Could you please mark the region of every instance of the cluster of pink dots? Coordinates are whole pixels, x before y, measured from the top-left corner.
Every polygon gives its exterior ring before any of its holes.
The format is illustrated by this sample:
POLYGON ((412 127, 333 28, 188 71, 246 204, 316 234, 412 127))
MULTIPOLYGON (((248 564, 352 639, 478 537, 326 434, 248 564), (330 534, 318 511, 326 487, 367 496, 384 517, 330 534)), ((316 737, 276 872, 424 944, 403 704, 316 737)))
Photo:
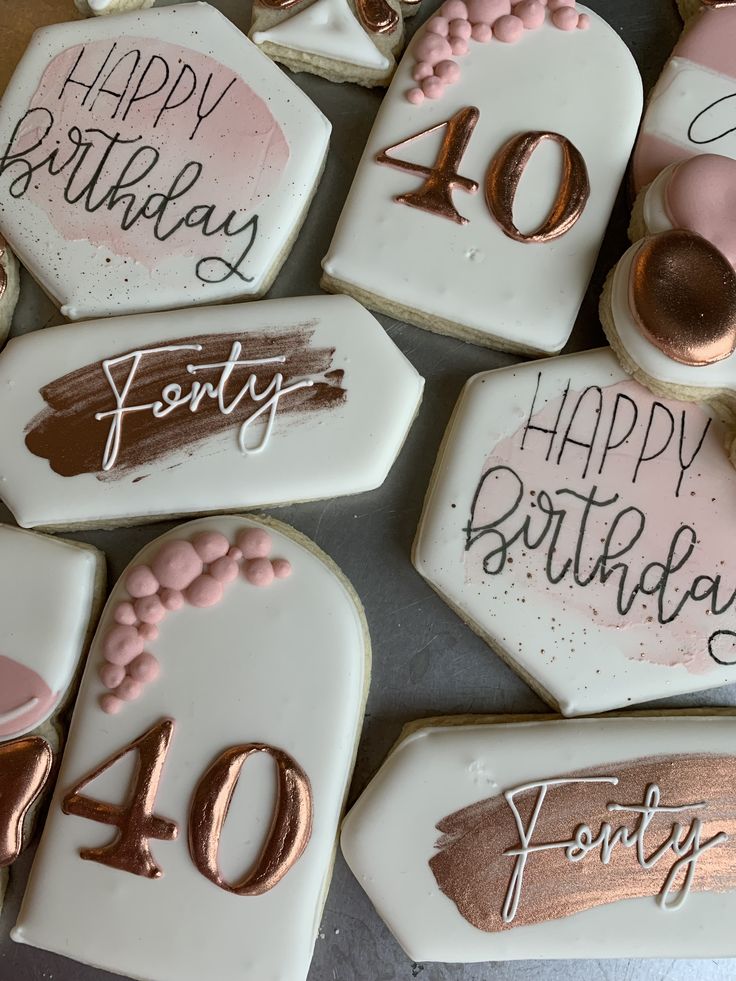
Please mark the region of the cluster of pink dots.
POLYGON ((425 33, 415 48, 416 64, 413 71, 413 79, 420 84, 408 92, 407 97, 411 103, 418 104, 425 99, 441 99, 447 86, 456 82, 460 76, 460 67, 451 58, 467 54, 470 39, 486 44, 494 38, 505 43, 516 43, 525 31, 537 29, 544 24, 548 9, 555 27, 564 31, 589 28, 589 15, 579 13, 575 8, 575 0, 446 0, 437 14, 428 21, 425 33))
POLYGON ((289 578, 292 570, 288 560, 269 558, 273 540, 266 530, 252 527, 239 532, 235 546, 220 532, 201 532, 190 541, 178 540, 165 542, 149 564, 132 567, 124 582, 130 599, 119 602, 113 613, 114 624, 108 631, 103 642, 104 663, 100 670, 100 678, 109 692, 103 695, 100 703, 103 710, 111 715, 119 712, 124 702, 138 699, 146 685, 158 677, 160 667, 157 658, 144 648, 158 637, 160 624, 170 612, 178 610, 186 604, 201 608, 212 607, 222 600, 225 586, 241 574, 254 587, 269 587, 275 579, 289 578))

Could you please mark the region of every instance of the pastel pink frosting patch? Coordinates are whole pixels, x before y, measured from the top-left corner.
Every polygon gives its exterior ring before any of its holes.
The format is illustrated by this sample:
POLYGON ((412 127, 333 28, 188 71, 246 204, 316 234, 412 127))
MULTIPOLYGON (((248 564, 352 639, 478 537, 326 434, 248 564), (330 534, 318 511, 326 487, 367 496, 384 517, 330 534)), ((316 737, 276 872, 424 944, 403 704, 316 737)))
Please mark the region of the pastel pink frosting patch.
POLYGON ((736 159, 714 154, 703 154, 680 164, 675 169, 667 185, 665 196, 666 210, 674 227, 693 231, 704 237, 719 249, 732 264, 736 264, 736 159))
POLYGON ((0 739, 8 739, 22 734, 39 725, 50 716, 58 700, 58 694, 53 692, 39 675, 30 668, 14 659, 0 655, 0 739))
POLYGON ((16 131, 9 151, 18 158, 7 170, 12 194, 21 191, 46 213, 56 229, 69 241, 85 240, 153 268, 163 255, 209 256, 215 243, 245 226, 258 205, 277 190, 290 154, 286 138, 264 100, 233 71, 208 55, 157 39, 125 37, 95 41, 65 49, 50 62, 30 103, 29 112, 16 131), (37 167, 27 181, 27 166, 37 167))
POLYGON ((736 526, 736 473, 725 453, 722 427, 698 405, 655 398, 633 381, 570 392, 542 406, 541 399, 523 426, 497 444, 486 460, 477 487, 466 542, 466 580, 475 586, 491 584, 504 603, 519 602, 519 617, 538 616, 537 598, 552 602, 558 611, 556 644, 570 639, 571 620, 565 610, 596 626, 621 631, 621 649, 632 659, 705 673, 736 661, 736 581, 728 529, 736 526), (627 631, 636 627, 636 641, 627 640, 627 631))

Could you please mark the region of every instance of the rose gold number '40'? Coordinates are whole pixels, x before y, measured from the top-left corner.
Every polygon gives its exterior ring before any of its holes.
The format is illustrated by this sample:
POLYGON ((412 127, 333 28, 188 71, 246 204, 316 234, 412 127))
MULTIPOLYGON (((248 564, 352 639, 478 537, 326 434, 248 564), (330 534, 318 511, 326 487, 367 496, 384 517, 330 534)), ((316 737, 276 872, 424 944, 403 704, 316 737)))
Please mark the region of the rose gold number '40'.
MULTIPOLYGON (((260 895, 274 887, 300 858, 311 836, 312 824, 312 794, 309 779, 301 768, 287 753, 264 744, 254 743, 233 747, 223 752, 199 781, 194 793, 189 814, 189 850, 200 873, 222 889, 237 895, 260 895), (256 862, 240 882, 231 885, 220 874, 218 859, 220 838, 238 780, 248 758, 257 753, 267 753, 277 766, 277 795, 270 829, 256 862)), ((154 814, 155 802, 175 724, 167 718, 110 758, 76 784, 62 801, 62 812, 117 827, 119 833, 112 842, 102 847, 81 849, 81 858, 152 879, 160 878, 163 873, 152 858, 149 839, 172 840, 179 834, 176 823, 154 814), (129 800, 123 805, 115 805, 91 799, 80 794, 84 787, 132 751, 138 752, 138 762, 129 800)))
MULTIPOLYGON (((559 237, 571 229, 581 216, 590 194, 590 185, 585 161, 577 148, 565 136, 550 132, 528 132, 512 138, 493 157, 486 176, 485 195, 489 211, 507 236, 521 243, 544 243, 559 237), (563 171, 557 198, 548 216, 538 229, 528 234, 520 232, 513 220, 513 207, 517 189, 527 163, 538 146, 547 139, 560 144, 563 160, 563 171)), ((377 155, 376 162, 427 177, 419 190, 398 195, 396 201, 464 225, 469 221, 456 210, 452 197, 453 189, 460 189, 472 194, 478 190, 478 182, 459 175, 459 167, 480 116, 477 107, 465 107, 449 119, 388 148, 377 155), (398 159, 390 154, 425 136, 432 134, 443 127, 445 132, 434 167, 428 167, 398 159)))

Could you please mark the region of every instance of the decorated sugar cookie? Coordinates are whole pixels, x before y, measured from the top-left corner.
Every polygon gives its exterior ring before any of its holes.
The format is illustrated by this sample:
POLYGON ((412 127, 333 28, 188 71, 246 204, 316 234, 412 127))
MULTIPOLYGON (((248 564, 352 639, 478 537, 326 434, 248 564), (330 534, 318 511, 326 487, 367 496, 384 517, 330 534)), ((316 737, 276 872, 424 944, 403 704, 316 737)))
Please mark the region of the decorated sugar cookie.
POLYGON ((287 503, 365 491, 381 485, 402 445, 421 398, 423 380, 386 335, 379 323, 351 298, 322 296, 108 320, 46 329, 13 340, 0 358, 0 457, 8 464, 0 492, 21 525, 51 527, 129 524, 163 516, 287 503))
POLYGON ((639 191, 671 164, 702 153, 714 153, 736 158, 736 132, 733 125, 735 100, 734 83, 736 76, 736 4, 732 0, 699 3, 697 12, 688 0, 684 14, 694 13, 651 94, 634 154, 633 166, 634 184, 639 191))
POLYGON ((52 724, 68 700, 104 593, 104 558, 94 548, 0 525, 0 740, 0 909, 7 880, 7 869, 18 856, 30 832, 37 804, 50 776, 58 737, 52 724))
POLYGON ((615 31, 594 13, 569 3, 522 2, 513 7, 502 2, 448 0, 411 42, 379 112, 324 265, 323 288, 351 294, 371 308, 429 329, 510 351, 554 353, 566 343, 587 286, 636 133, 642 106, 642 86, 635 62, 615 31))
POLYGON ((422 0, 254 0, 251 38, 266 54, 295 71, 307 71, 338 82, 349 81, 368 86, 386 85, 393 74, 404 37, 404 18, 416 12, 422 0))
POLYGON ((345 819, 341 840, 343 853, 355 876, 412 961, 473 962, 555 958, 732 957, 736 952, 736 940, 723 926, 736 911, 736 758, 733 754, 736 723, 733 717, 662 717, 486 724, 471 718, 414 724, 345 819))
POLYGON ((77 9, 86 16, 105 16, 111 14, 124 13, 153 7, 155 0, 74 0, 77 9))
POLYGON ((112 592, 91 650, 50 813, 13 938, 111 971, 151 981, 305 979, 330 878, 338 824, 351 772, 368 680, 370 650, 365 618, 356 595, 331 561, 310 542, 284 525, 237 517, 217 517, 184 524, 148 545, 132 562, 112 592), (119 937, 136 937, 136 943, 119 943, 119 937))
POLYGON ((18 262, 4 239, 0 236, 0 346, 5 341, 11 328, 12 320, 19 296, 20 288, 20 276, 18 262))
POLYGON ((726 432, 709 407, 657 397, 626 375, 608 349, 479 374, 467 382, 435 467, 414 549, 414 564, 431 585, 545 700, 568 716, 607 711, 656 698, 677 696, 736 681, 736 586, 731 575, 730 541, 722 532, 736 521, 736 474, 723 449, 726 432))
POLYGON ((259 297, 268 289, 290 249, 311 201, 327 152, 330 124, 308 98, 216 9, 199 3, 147 10, 121 19, 102 17, 52 26, 37 33, 8 87, 0 113, 0 230, 25 265, 70 320, 259 297))

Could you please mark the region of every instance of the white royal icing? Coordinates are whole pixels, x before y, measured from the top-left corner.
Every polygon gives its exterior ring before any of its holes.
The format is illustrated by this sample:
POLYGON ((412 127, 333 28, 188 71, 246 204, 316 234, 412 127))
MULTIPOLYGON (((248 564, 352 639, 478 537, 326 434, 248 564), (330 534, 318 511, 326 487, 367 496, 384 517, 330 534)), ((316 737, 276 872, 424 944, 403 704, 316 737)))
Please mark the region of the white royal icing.
POLYGON ((316 0, 310 5, 266 30, 256 32, 251 36, 255 44, 270 42, 308 54, 349 63, 360 67, 382 71, 389 69, 390 61, 381 52, 361 25, 346 0, 316 0))
MULTIPOLYGON (((562 32, 548 22, 541 29, 526 32, 517 44, 470 42, 469 53, 460 60, 461 76, 438 100, 412 105, 405 96, 416 84, 412 77, 420 31, 405 54, 378 115, 324 264, 325 273, 346 287, 366 291, 423 316, 444 319, 484 343, 502 342, 545 353, 557 352, 567 340, 585 292, 636 133, 642 106, 641 80, 632 57, 620 38, 598 15, 590 12, 590 27, 584 31, 562 32), (494 221, 485 202, 484 183, 491 159, 512 136, 536 130, 557 132, 570 139, 584 157, 592 191, 581 218, 565 235, 545 244, 518 243, 505 235, 494 221), (379 153, 449 119, 466 106, 480 109, 480 117, 458 169, 460 174, 481 184, 475 195, 454 189, 455 208, 470 221, 465 225, 395 202, 396 195, 419 189, 425 178, 375 161, 379 153)), ((536 228, 547 215, 559 189, 561 155, 557 146, 546 142, 535 152, 520 183, 514 218, 522 232, 536 228)), ((427 166, 434 166, 443 130, 411 142, 391 156, 427 166)))
MULTIPOLYGON (((150 647, 162 666, 159 678, 115 717, 100 710, 102 644, 117 602, 128 597, 122 579, 113 591, 89 657, 50 814, 13 938, 106 969, 151 981, 198 981, 210 977, 223 981, 302 981, 306 978, 330 876, 336 834, 362 718, 369 650, 364 616, 346 583, 311 545, 298 542, 285 530, 268 528, 273 540, 272 556, 291 561, 292 575, 263 590, 250 585, 241 575, 227 585, 222 602, 206 610, 185 606, 169 615, 150 647), (313 795, 313 830, 305 851, 276 886, 260 896, 237 896, 204 879, 190 857, 187 845, 189 804, 198 779, 226 748, 252 742, 265 743, 289 753, 308 775, 313 795), (174 731, 155 800, 155 812, 179 824, 177 840, 150 842, 163 876, 156 881, 81 859, 79 849, 111 840, 116 830, 61 811, 61 800, 75 784, 109 757, 166 717, 174 720, 174 731)), ((219 862, 224 876, 236 881, 256 858, 269 828, 274 790, 273 772, 267 758, 246 763, 220 841, 219 862)), ((201 531, 217 531, 233 542, 238 532, 259 524, 240 517, 219 517, 185 524, 143 549, 134 562, 150 562, 163 541, 192 538, 201 531)), ((92 783, 85 793, 116 804, 126 799, 130 773, 128 757, 92 783)))
POLYGON ((661 351, 644 336, 633 315, 629 298, 630 290, 631 266, 642 243, 636 243, 624 255, 617 265, 613 274, 612 312, 618 338, 630 359, 649 376, 659 382, 668 385, 692 386, 707 389, 723 389, 736 390, 736 352, 717 362, 705 365, 689 365, 678 362, 661 351))
MULTIPOLYGON (((538 791, 539 808, 547 807, 543 797, 567 772, 591 771, 596 782, 611 783, 611 827, 633 822, 634 814, 618 816, 631 801, 616 798, 616 764, 647 758, 728 753, 734 739, 734 719, 706 718, 631 718, 423 728, 408 737, 392 754, 345 819, 341 840, 343 853, 354 874, 410 958, 416 961, 475 962, 538 958, 677 957, 729 957, 736 953, 733 937, 722 929, 722 917, 736 913, 736 892, 692 891, 681 876, 662 903, 662 895, 616 900, 611 881, 611 902, 554 920, 556 891, 564 895, 575 868, 563 851, 557 850, 557 873, 547 892, 551 919, 493 933, 480 930, 462 917, 451 899, 440 891, 428 861, 437 853, 438 822, 461 808, 505 793, 509 807, 525 790, 538 791), (676 891, 681 904, 671 914, 664 906, 675 900, 676 891)), ((698 816, 708 801, 697 798, 656 801, 655 783, 640 804, 659 808, 647 831, 622 836, 614 843, 605 830, 597 848, 577 861, 599 864, 598 880, 604 885, 610 873, 601 855, 629 847, 640 872, 673 864, 673 850, 656 853, 674 822, 681 823, 681 843, 694 842, 698 816), (642 837, 646 844, 642 855, 637 846, 642 837)), ((509 876, 508 924, 525 901, 524 877, 535 864, 534 850, 523 851, 521 856, 512 854, 494 873, 509 876)), ((568 823, 578 840, 585 838, 586 781, 579 778, 580 820, 568 823)), ((699 843, 695 865, 709 849, 731 846, 730 821, 705 848, 699 843)), ((526 798, 517 823, 522 844, 525 830, 532 840, 535 822, 526 798)))
POLYGON ((282 263, 313 194, 328 147, 330 124, 309 99, 227 19, 207 4, 192 3, 131 14, 123 19, 96 18, 44 28, 35 35, 5 94, 0 115, 0 227, 21 260, 70 320, 261 296, 282 263), (51 176, 47 159, 54 152, 77 164, 51 176), (79 162, 78 133, 93 144, 79 162))
POLYGON ((17 720, 19 726, 9 731, 0 731, 0 742, 31 732, 53 715, 62 702, 73 679, 82 653, 95 601, 96 574, 102 558, 93 548, 83 548, 43 535, 35 534, 0 524, 0 707, 0 727, 6 727, 17 720), (35 689, 36 679, 18 675, 8 661, 34 672, 45 685, 43 698, 35 689))
POLYGON ((424 382, 370 314, 351 298, 320 296, 69 325, 32 333, 13 340, 0 357, 0 469, 2 496, 20 524, 51 526, 110 523, 129 518, 270 505, 366 491, 382 484, 414 419, 424 382), (49 408, 49 385, 86 366, 85 402, 76 399, 69 418, 49 408), (70 474, 62 449, 67 442, 88 450, 87 463, 70 474), (55 425, 53 469, 45 436, 35 444, 32 434, 48 417, 55 425), (156 385, 140 393, 156 359, 156 385), (219 355, 212 358, 218 335, 229 335, 219 355), (152 457, 147 451, 165 432, 169 434, 152 457), (293 408, 293 399, 307 395, 315 398, 293 408), (335 401, 322 405, 324 392, 336 395, 335 401), (84 426, 80 436, 75 424, 82 418, 84 426), (145 420, 145 436, 135 426, 145 420))
POLYGON ((736 681, 734 586, 723 529, 736 520, 736 477, 723 449, 725 431, 707 407, 659 399, 626 375, 609 348, 480 374, 471 379, 463 392, 438 459, 415 545, 414 562, 418 570, 461 616, 567 716, 604 711, 655 698, 679 695, 736 681))
POLYGON ((669 182, 678 164, 672 164, 660 173, 648 187, 645 194, 643 204, 643 215, 647 234, 657 234, 661 232, 670 230, 675 227, 668 211, 666 193, 669 182))

